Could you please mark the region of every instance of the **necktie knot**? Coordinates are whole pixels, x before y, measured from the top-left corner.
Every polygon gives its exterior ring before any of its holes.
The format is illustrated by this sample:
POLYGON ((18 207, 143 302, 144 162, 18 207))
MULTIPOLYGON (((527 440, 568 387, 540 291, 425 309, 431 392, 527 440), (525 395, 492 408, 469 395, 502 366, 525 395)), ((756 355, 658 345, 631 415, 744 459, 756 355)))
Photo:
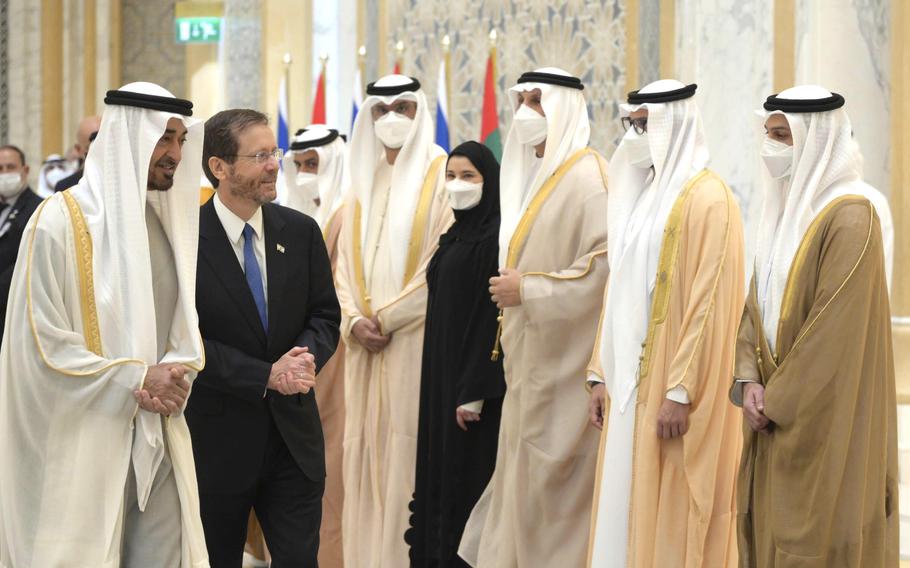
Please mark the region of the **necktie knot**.
POLYGON ((248 241, 250 241, 255 233, 251 225, 247 223, 244 226, 243 230, 243 234, 244 238, 248 241))

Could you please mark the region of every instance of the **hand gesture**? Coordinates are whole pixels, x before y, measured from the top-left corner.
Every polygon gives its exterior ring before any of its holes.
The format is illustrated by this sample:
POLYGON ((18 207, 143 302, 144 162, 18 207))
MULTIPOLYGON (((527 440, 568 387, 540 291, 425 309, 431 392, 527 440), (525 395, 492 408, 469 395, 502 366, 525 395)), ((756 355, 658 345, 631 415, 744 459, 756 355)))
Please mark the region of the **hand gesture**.
POLYGON ((763 385, 753 382, 747 382, 743 384, 743 402, 742 407, 745 419, 753 431, 767 433, 767 429, 771 421, 764 414, 764 389, 763 385))
POLYGON ((391 337, 382 335, 375 315, 372 319, 362 318, 357 321, 352 328, 352 333, 360 345, 372 353, 379 353, 389 344, 391 337))
POLYGON ((689 430, 688 417, 690 409, 690 404, 682 404, 665 398, 658 413, 657 428, 658 437, 662 439, 670 439, 682 436, 689 430))
POLYGON ((489 281, 490 285, 489 290, 493 302, 501 309, 508 307, 512 307, 521 305, 520 287, 520 274, 517 270, 510 268, 500 268, 500 277, 492 277, 489 281))
POLYGON ((142 389, 134 391, 134 396, 140 407, 144 410, 167 416, 178 413, 183 407, 189 394, 190 384, 184 377, 187 370, 183 365, 160 364, 148 367, 142 389))
POLYGON ((267 387, 284 395, 291 395, 299 393, 307 394, 316 385, 315 360, 314 356, 308 351, 308 347, 294 347, 273 364, 267 387))
POLYGON ((456 411, 456 421, 462 430, 467 431, 468 427, 467 423, 480 421, 480 414, 457 406, 456 411))
POLYGON ((601 430, 604 423, 605 399, 605 384, 599 382, 592 385, 589 403, 589 418, 592 425, 601 430))

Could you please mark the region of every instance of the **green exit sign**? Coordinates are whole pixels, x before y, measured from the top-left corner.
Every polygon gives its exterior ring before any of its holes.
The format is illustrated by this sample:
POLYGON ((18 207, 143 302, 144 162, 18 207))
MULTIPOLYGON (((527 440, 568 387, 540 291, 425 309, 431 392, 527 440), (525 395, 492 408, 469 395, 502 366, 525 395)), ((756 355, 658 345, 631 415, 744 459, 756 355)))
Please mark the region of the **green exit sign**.
POLYGON ((178 43, 216 43, 221 39, 222 19, 218 17, 185 17, 181 18, 176 18, 176 39, 178 43))

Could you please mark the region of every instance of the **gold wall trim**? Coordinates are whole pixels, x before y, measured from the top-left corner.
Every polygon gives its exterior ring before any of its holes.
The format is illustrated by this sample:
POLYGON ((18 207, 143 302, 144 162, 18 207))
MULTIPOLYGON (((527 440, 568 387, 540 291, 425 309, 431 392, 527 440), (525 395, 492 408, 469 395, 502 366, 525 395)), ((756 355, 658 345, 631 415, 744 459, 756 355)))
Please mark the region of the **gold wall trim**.
POLYGON ((660 0, 659 9, 659 32, 660 36, 659 55, 659 71, 661 79, 675 78, 677 75, 675 58, 676 52, 676 0, 660 0))
MULTIPOLYGON (((378 40, 377 77, 372 79, 374 80, 391 73, 392 67, 389 62, 388 55, 388 45, 391 41, 389 37, 389 29, 387 13, 387 6, 388 0, 378 0, 378 40)), ((367 83, 370 79, 364 78, 367 83)))
POLYGON ((111 0, 110 5, 109 54, 110 52, 109 75, 109 89, 115 89, 121 86, 122 80, 121 64, 122 60, 122 37, 121 0, 111 0))
POLYGON ((41 69, 42 103, 41 129, 42 139, 42 157, 54 153, 63 153, 63 138, 61 126, 63 122, 63 41, 63 0, 41 0, 41 69))
POLYGON ((774 9, 773 88, 776 93, 793 86, 795 82, 796 63, 795 50, 795 41, 796 29, 795 25, 796 13, 795 0, 774 0, 774 9))
POLYGON ((84 0, 83 11, 84 26, 83 65, 83 84, 84 90, 83 115, 87 116, 96 114, 96 89, 97 67, 96 63, 97 55, 97 5, 96 0, 84 0))
POLYGON ((625 91, 629 92, 639 88, 639 45, 640 15, 639 0, 627 0, 626 5, 626 43, 625 47, 626 51, 625 55, 626 71, 626 84, 625 91))

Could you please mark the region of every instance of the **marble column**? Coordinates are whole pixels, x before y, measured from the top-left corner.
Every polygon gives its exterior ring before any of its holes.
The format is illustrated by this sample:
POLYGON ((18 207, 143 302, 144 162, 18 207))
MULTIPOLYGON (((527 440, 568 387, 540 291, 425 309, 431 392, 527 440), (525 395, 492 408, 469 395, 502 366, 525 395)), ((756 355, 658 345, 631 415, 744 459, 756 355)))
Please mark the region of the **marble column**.
POLYGON ((796 84, 818 84, 843 95, 847 102, 846 107, 865 159, 865 180, 888 195, 890 184, 890 60, 892 0, 797 0, 796 21, 796 84))
MULTIPOLYGON (((4 140, 19 146, 24 150, 31 165, 36 166, 42 161, 42 102, 41 43, 41 3, 30 0, 8 0, 7 7, 8 42, 7 47, 8 64, 6 70, 8 93, 6 98, 8 122, 7 135, 4 140)), ((37 167, 33 167, 30 182, 34 185, 37 178, 37 167)))
POLYGON ((261 14, 262 9, 260 0, 226 0, 224 6, 223 49, 225 102, 227 108, 261 108, 263 96, 261 89, 261 74, 262 64, 261 60, 262 38, 261 14))

